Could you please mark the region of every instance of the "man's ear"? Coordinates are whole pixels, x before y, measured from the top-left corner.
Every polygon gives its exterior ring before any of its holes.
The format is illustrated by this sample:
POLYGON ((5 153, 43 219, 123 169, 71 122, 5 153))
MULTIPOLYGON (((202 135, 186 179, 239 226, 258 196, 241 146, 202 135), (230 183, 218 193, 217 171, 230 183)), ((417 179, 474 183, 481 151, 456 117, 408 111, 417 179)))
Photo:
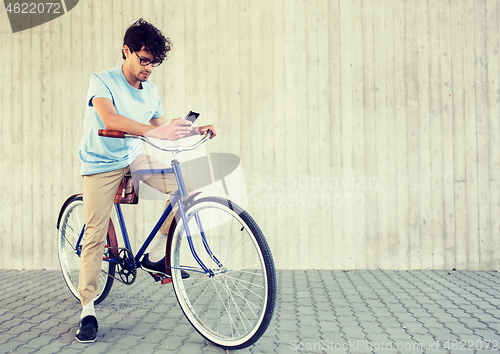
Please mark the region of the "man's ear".
POLYGON ((126 45, 124 45, 122 51, 122 52, 126 59, 131 53, 131 52, 130 48, 126 45))

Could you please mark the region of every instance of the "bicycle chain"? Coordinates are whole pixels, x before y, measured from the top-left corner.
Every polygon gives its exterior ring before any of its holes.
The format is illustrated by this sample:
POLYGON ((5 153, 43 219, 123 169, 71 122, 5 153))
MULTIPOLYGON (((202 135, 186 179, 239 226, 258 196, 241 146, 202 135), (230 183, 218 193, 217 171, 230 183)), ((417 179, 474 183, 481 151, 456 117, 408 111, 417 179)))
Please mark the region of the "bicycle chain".
POLYGON ((113 278, 118 281, 119 281, 128 285, 131 285, 126 283, 122 280, 123 279, 117 278, 117 277, 110 274, 104 270, 101 269, 101 272, 108 276, 113 278))

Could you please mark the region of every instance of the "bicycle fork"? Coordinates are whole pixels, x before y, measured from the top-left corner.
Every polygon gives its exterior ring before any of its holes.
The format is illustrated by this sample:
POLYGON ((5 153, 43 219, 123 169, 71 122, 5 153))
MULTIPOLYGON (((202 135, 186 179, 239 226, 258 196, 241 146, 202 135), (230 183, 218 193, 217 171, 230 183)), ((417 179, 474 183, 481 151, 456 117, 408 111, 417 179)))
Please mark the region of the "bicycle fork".
MULTIPOLYGON (((191 233, 184 210, 184 206, 180 202, 179 208, 184 227, 186 234, 187 239, 192 255, 203 270, 207 274, 211 277, 214 275, 214 272, 207 267, 199 257, 194 246, 191 233)), ((195 213, 194 217, 196 221, 204 247, 206 251, 212 260, 216 263, 219 268, 223 268, 223 265, 216 257, 211 250, 206 239, 205 233, 198 213, 195 213)))
MULTIPOLYGON (((182 174, 180 168, 179 162, 175 157, 175 153, 172 153, 172 159, 171 163, 174 175, 175 175, 179 189, 180 196, 179 209, 188 241, 189 246, 193 256, 204 272, 211 277, 215 273, 208 268, 199 257, 195 249, 186 216, 183 203, 187 196, 187 191, 182 174)), ((209 255, 212 260, 221 268, 223 267, 222 263, 217 259, 211 250, 207 242, 204 230, 203 229, 199 215, 195 212, 195 218, 202 240, 205 249, 209 255)))

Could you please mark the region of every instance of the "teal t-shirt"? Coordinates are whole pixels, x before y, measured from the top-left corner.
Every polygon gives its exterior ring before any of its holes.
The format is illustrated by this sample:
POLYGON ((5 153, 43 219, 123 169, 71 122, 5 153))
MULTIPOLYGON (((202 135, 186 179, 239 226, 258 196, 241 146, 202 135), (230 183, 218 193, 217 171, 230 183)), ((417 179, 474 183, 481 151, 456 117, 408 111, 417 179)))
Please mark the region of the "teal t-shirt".
POLYGON ((150 119, 163 117, 164 109, 161 103, 157 86, 149 81, 142 82, 142 90, 133 88, 126 79, 120 67, 93 74, 90 78, 87 100, 87 104, 83 130, 83 136, 80 143, 79 154, 82 166, 80 174, 85 175, 107 172, 128 166, 133 159, 141 152, 141 141, 134 139, 122 139, 101 137, 97 134, 99 129, 104 129, 104 124, 91 103, 93 98, 107 98, 112 101, 118 114, 144 124, 148 124, 150 119))

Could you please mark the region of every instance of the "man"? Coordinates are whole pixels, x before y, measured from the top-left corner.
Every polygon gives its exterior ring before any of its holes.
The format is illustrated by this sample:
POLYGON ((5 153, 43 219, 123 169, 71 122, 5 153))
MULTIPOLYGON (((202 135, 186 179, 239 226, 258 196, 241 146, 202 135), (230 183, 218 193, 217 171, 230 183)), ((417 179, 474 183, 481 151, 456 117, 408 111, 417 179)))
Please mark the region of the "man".
MULTIPOLYGON (((210 130, 215 137, 215 130, 213 125, 192 128, 190 122, 182 119, 175 119, 166 125, 163 117, 164 111, 156 85, 148 81, 154 67, 158 66, 166 59, 172 44, 156 27, 141 19, 130 26, 125 33, 122 54, 125 61, 122 66, 92 75, 90 79, 83 133, 79 154, 82 165, 84 214, 86 228, 84 236, 85 241, 81 254, 81 260, 79 286, 80 299, 83 307, 76 339, 81 342, 95 342, 98 327, 94 306, 94 299, 101 292, 98 287, 102 260, 106 237, 106 233, 115 195, 121 180, 126 173, 149 168, 165 168, 165 166, 142 153, 140 142, 134 139, 120 139, 106 138, 98 136, 98 130, 103 129, 124 131, 136 135, 140 135, 167 140, 176 140, 195 134, 204 134, 210 130)), ((175 213, 171 213, 156 237, 149 254, 145 255, 141 262, 142 268, 170 276, 164 266, 165 244, 169 225, 175 213)), ((177 189, 175 178, 172 174, 157 175, 144 176, 143 181, 162 192, 173 195, 177 189)))

